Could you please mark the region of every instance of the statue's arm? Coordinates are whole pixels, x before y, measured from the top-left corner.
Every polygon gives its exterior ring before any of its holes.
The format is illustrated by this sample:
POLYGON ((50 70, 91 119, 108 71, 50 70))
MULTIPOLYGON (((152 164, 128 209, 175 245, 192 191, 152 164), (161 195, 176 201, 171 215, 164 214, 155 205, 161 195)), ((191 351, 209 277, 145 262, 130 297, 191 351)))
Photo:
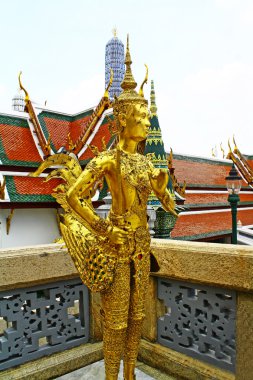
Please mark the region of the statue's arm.
POLYGON ((126 232, 117 228, 118 227, 113 226, 111 222, 100 217, 96 214, 88 199, 85 198, 89 192, 89 190, 94 186, 97 181, 105 175, 108 164, 107 160, 102 157, 95 157, 86 167, 86 168, 78 178, 74 185, 68 190, 66 197, 67 201, 72 209, 84 220, 85 224, 91 231, 100 236, 106 236, 116 244, 121 244, 125 242, 125 238, 126 232))
POLYGON ((171 213, 176 216, 178 216, 178 215, 175 210, 175 205, 176 207, 175 201, 172 195, 167 188, 167 185, 169 178, 167 170, 154 168, 152 164, 150 167, 150 171, 149 176, 151 185, 154 192, 157 197, 161 202, 162 205, 165 210, 171 213))

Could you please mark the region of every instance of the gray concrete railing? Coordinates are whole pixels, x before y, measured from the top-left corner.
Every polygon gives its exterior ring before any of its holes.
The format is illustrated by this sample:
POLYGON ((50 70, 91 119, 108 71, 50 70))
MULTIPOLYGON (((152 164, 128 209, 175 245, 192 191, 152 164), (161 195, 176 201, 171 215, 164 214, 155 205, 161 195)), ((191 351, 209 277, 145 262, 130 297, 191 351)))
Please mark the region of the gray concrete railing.
POLYGON ((143 360, 148 361, 150 365, 163 367, 163 363, 167 362, 167 370, 172 373, 178 374, 187 379, 228 379, 253 380, 253 266, 253 248, 249 247, 219 244, 184 242, 153 239, 152 247, 161 269, 150 277, 150 287, 147 305, 147 317, 145 321, 143 335, 150 343, 146 350, 153 348, 153 353, 150 361, 144 348, 139 357, 143 360), (162 350, 161 359, 155 353, 157 349, 157 342, 167 347, 162 350))
MULTIPOLYGON (((252 380, 253 364, 253 248, 249 247, 204 243, 197 243, 152 239, 152 248, 160 266, 160 270, 150 276, 150 285, 146 305, 147 315, 145 320, 139 358, 151 365, 173 374, 178 378, 193 379, 223 379, 252 380), (206 342, 206 335, 219 334, 218 321, 226 323, 230 326, 226 329, 227 337, 206 342), (172 335, 165 333, 166 324, 173 327, 172 335), (202 333, 202 340, 198 348, 199 338, 195 341, 191 338, 202 333), (182 327, 186 328, 187 332, 182 346, 182 327), (199 325, 194 327, 196 312, 199 317, 199 325), (166 292, 170 288, 172 296, 167 297, 166 292), (216 331, 211 325, 216 323, 216 331), (177 336, 173 333, 177 330, 177 336)), ((77 272, 66 250, 56 244, 16 249, 0 250, 0 292, 17 292, 20 288, 42 287, 44 293, 48 284, 62 281, 66 282, 77 279, 77 272)), ((100 294, 91 294, 90 299, 90 341, 94 342, 102 339, 102 331, 100 313, 100 294)))

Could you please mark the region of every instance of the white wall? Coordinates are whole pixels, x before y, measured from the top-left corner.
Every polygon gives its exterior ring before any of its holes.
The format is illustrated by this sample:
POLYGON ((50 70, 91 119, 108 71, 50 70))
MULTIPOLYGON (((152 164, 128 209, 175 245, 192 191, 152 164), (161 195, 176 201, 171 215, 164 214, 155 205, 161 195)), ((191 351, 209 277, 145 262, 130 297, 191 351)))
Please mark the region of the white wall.
POLYGON ((60 234, 58 229, 56 217, 56 209, 15 209, 11 222, 9 234, 8 236, 6 232, 6 219, 10 213, 10 209, 0 209, 0 248, 17 247, 40 244, 46 244, 53 243, 54 239, 58 238, 60 234))

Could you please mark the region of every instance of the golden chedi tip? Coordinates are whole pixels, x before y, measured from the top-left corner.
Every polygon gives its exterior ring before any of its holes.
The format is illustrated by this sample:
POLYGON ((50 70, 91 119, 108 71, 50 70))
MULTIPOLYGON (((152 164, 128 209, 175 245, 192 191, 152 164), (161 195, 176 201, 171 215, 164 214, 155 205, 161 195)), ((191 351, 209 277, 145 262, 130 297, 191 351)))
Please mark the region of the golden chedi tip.
POLYGON ((143 83, 141 87, 142 91, 138 94, 135 89, 137 85, 135 81, 131 70, 131 66, 132 62, 130 53, 129 44, 129 38, 127 35, 127 46, 126 50, 125 63, 126 67, 125 74, 123 81, 121 85, 123 92, 119 96, 115 96, 115 100, 113 105, 114 115, 117 116, 121 111, 122 113, 125 106, 130 105, 142 104, 147 106, 148 101, 144 97, 142 88, 145 81, 146 84, 147 78, 147 73, 143 83))
POLYGON ((132 62, 129 47, 129 35, 127 35, 127 46, 126 50, 125 63, 126 67, 125 74, 123 81, 121 84, 122 89, 125 90, 132 90, 136 88, 137 84, 134 79, 133 76, 131 69, 131 66, 132 62))

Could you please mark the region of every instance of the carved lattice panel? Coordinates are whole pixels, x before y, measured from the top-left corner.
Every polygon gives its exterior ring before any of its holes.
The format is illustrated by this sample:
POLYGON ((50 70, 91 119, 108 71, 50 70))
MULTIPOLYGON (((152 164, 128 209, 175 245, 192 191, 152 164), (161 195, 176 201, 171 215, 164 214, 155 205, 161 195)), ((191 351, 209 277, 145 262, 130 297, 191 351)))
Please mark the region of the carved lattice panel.
POLYGON ((207 287, 196 284, 184 283, 162 279, 158 279, 158 298, 162 300, 167 308, 166 314, 158 319, 158 342, 163 345, 177 351, 220 367, 234 372, 235 362, 235 319, 236 293, 233 291, 211 287, 207 287))
POLYGON ((1 328, 0 341, 0 369, 6 369, 33 359, 34 359, 88 342, 89 334, 89 312, 88 289, 77 279, 75 279, 29 288, 20 289, 13 291, 0 292, 0 324, 1 328))

